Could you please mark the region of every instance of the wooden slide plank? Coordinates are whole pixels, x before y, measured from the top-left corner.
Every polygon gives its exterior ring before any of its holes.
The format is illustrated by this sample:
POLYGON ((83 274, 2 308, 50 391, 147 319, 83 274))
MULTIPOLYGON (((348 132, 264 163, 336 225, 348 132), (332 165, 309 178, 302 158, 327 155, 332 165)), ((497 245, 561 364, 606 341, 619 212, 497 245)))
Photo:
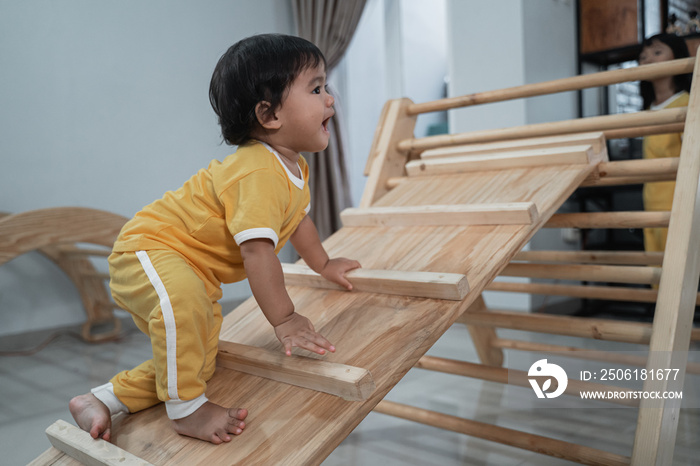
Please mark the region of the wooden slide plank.
MULTIPOLYGON (((540 213, 540 219, 533 225, 455 226, 396 228, 345 228, 325 240, 324 246, 331 257, 348 257, 358 260, 366 269, 429 270, 463 274, 467 276, 471 290, 462 301, 412 299, 408 297, 375 293, 347 292, 294 286, 288 290, 296 309, 311 320, 316 329, 337 347, 336 352, 327 354, 321 359, 370 370, 377 390, 365 401, 346 401, 339 397, 223 368, 218 369, 207 385, 207 398, 221 406, 240 407, 249 409, 245 434, 226 444, 214 445, 175 434, 162 404, 135 414, 115 417, 113 421, 114 442, 122 448, 155 464, 320 464, 347 436, 479 295, 482 291, 592 170, 591 166, 576 165, 506 170, 499 172, 412 178, 380 198, 377 205, 462 204, 505 202, 535 202, 540 213)), ((253 298, 226 314, 219 339, 279 351, 279 341, 253 298)), ((309 354, 295 348, 294 354, 309 354)))
MULTIPOLYGON (((461 301, 469 291, 469 285, 465 275, 453 273, 438 273, 432 272, 366 269, 362 268, 346 272, 346 278, 352 283, 354 291, 359 291, 416 297, 430 298, 461 301)), ((282 264, 286 286, 301 286, 339 290, 345 290, 345 288, 327 280, 312 270, 308 266, 297 264, 282 264)))
POLYGON ((422 176, 506 169, 510 168, 578 164, 587 164, 594 161, 596 154, 590 145, 546 148, 489 154, 452 157, 437 159, 416 160, 406 163, 406 170, 409 176, 422 176))
POLYGON ((537 220, 538 212, 535 204, 531 202, 521 202, 517 203, 479 204, 445 205, 426 205, 402 207, 382 206, 363 208, 349 208, 342 211, 340 215, 344 227, 376 226, 416 226, 439 225, 468 225, 531 224, 537 220))
POLYGON ((594 132, 576 134, 511 140, 442 147, 425 151, 420 155, 421 159, 429 159, 462 156, 468 156, 479 155, 498 152, 510 152, 518 150, 527 150, 559 147, 581 145, 591 145, 594 151, 599 152, 605 147, 605 140, 603 132, 594 132))
POLYGON ((273 380, 338 396, 349 401, 360 401, 365 400, 375 391, 375 384, 370 372, 364 369, 343 364, 300 356, 287 356, 282 352, 225 341, 220 341, 217 359, 217 366, 273 380))
POLYGON ((102 466, 106 465, 113 466, 146 466, 152 464, 105 440, 92 438, 89 433, 62 420, 58 420, 46 429, 46 433, 53 446, 86 465, 91 466, 102 466))

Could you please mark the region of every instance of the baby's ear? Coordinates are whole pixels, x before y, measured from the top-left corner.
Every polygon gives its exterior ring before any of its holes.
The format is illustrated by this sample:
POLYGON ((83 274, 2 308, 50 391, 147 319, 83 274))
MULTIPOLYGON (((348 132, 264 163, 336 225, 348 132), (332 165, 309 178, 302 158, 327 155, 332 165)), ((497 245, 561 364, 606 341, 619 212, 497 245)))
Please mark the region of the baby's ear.
POLYGON ((257 103, 255 108, 255 112, 258 123, 265 129, 279 129, 281 125, 281 121, 277 117, 275 113, 272 109, 270 103, 266 101, 262 101, 257 103))

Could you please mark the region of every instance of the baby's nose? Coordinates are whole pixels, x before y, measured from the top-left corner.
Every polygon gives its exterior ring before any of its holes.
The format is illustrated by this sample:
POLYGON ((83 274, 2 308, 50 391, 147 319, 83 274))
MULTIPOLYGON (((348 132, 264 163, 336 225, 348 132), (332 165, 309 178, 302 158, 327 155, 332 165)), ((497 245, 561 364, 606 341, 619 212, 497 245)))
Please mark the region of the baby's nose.
POLYGON ((329 108, 330 107, 334 105, 334 98, 332 95, 328 94, 328 96, 326 104, 329 108))

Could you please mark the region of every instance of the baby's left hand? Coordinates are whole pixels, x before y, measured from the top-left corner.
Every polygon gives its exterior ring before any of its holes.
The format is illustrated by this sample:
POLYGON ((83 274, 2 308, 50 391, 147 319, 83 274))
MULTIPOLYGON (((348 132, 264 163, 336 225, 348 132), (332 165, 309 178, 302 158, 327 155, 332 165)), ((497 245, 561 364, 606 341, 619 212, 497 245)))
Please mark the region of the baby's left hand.
POLYGON ((345 277, 345 273, 351 270, 362 267, 358 261, 345 258, 335 258, 328 261, 320 273, 325 278, 330 281, 338 284, 352 291, 352 285, 345 277))

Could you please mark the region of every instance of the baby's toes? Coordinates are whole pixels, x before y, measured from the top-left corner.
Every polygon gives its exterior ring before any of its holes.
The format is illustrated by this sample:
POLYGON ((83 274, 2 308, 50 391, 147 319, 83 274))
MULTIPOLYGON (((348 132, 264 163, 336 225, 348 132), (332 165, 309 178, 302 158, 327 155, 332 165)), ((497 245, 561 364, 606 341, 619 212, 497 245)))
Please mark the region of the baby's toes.
POLYGON ((234 418, 238 420, 243 420, 247 417, 248 413, 247 409, 243 409, 229 408, 228 413, 229 417, 234 418))

